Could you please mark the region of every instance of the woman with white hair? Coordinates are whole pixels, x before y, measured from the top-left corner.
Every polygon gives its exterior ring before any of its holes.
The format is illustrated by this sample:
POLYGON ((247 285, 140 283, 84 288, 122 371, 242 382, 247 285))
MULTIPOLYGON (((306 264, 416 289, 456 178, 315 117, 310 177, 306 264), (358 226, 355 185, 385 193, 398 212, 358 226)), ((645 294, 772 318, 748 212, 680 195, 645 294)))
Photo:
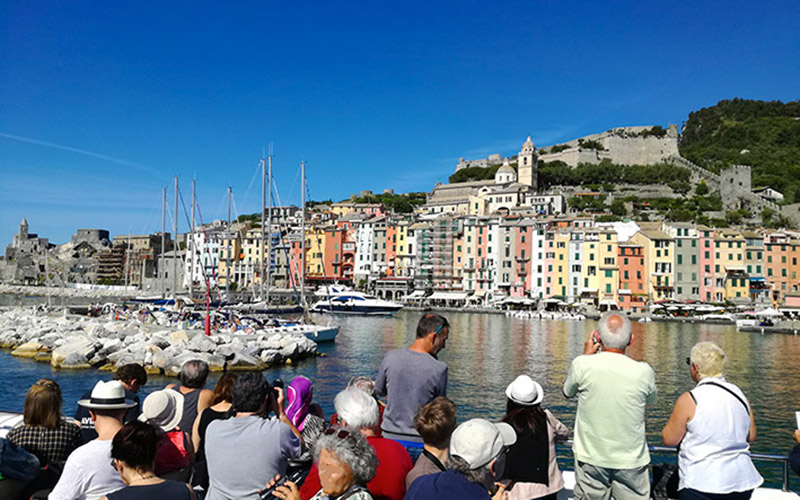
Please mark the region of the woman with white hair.
MULTIPOLYGON (((377 436, 375 432, 379 414, 377 404, 374 398, 361 390, 350 388, 336 394, 334 405, 344 426, 349 430, 364 437, 376 456, 379 464, 373 478, 369 481, 368 488, 374 497, 386 500, 402 500, 406 492, 405 483, 406 476, 413 466, 410 456, 403 446, 395 441, 377 436)), ((308 477, 300 489, 301 497, 305 500, 311 498, 319 490, 322 477, 322 463, 315 461, 308 477)))
MULTIPOLYGON (((365 485, 375 476, 378 463, 375 453, 365 438, 360 432, 346 428, 330 427, 316 440, 314 461, 318 464, 318 476, 321 487, 311 500, 325 499, 347 500, 373 500, 365 485)), ((283 485, 278 487, 272 492, 276 498, 284 500, 301 500, 299 489, 295 483, 288 481, 283 485)), ((274 485, 275 480, 266 486, 274 485)))
POLYGON ((723 369, 726 357, 724 351, 713 342, 701 342, 694 346, 687 361, 692 379, 697 383, 695 388, 681 395, 677 401, 668 422, 662 431, 664 443, 671 446, 679 445, 680 500, 698 500, 715 499, 748 500, 754 489, 762 484, 763 480, 753 464, 749 452, 749 444, 756 438, 756 428, 750 404, 738 386, 724 380, 723 369))

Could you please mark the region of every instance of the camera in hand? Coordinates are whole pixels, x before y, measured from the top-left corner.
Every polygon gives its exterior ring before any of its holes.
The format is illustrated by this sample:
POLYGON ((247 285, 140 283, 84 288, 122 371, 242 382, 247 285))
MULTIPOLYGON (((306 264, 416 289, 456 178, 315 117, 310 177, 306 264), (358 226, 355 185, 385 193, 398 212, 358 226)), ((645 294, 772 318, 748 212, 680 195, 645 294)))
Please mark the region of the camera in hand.
POLYGON ((282 477, 271 487, 260 492, 259 495, 260 500, 277 500, 273 493, 275 489, 289 481, 295 483, 298 487, 302 484, 309 473, 311 469, 300 469, 288 473, 282 477))

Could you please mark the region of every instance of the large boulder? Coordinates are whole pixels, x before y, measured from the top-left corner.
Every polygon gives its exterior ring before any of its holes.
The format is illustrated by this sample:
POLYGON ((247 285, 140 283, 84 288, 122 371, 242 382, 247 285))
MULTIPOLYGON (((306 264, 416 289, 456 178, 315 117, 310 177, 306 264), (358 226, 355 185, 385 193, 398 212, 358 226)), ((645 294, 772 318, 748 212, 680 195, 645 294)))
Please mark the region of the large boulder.
POLYGON ((80 358, 88 365, 88 359, 94 355, 96 348, 93 342, 86 338, 73 338, 71 342, 62 345, 53 350, 51 357, 51 367, 60 368, 69 358, 74 365, 80 358))
POLYGON ((29 358, 34 358, 39 352, 47 350, 43 344, 33 341, 29 341, 17 347, 11 354, 14 356, 29 358))

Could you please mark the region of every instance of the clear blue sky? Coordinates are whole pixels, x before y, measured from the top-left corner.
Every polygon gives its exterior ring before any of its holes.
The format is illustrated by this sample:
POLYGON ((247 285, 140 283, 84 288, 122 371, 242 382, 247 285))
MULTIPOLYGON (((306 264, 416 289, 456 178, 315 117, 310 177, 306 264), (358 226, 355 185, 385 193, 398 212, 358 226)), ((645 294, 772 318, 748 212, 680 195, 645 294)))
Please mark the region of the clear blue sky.
POLYGON ((38 2, 7 0, 0 4, 0 249, 9 243, 22 217, 27 217, 32 231, 63 244, 78 227, 107 228, 113 235, 160 231, 160 189, 167 185, 172 199, 172 176, 178 174, 187 203, 191 178, 197 178, 199 203, 206 221, 225 217, 225 188, 232 185, 238 214, 257 212, 260 200, 259 157, 270 143, 274 144, 276 176, 282 200, 299 204, 298 163, 307 160, 310 198, 341 200, 360 190, 428 191, 452 172, 458 157, 477 158, 493 152, 513 154, 529 133, 537 145, 546 145, 619 126, 682 123, 690 111, 733 97, 790 100, 800 98, 800 2, 509 2, 275 2, 265 1, 221 2, 38 2))

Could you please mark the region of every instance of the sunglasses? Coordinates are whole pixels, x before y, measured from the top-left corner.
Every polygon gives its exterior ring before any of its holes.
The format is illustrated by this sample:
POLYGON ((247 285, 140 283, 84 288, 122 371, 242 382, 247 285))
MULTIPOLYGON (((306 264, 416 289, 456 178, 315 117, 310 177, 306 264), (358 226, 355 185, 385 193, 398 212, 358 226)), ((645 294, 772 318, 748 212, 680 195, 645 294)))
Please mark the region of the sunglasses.
POLYGON ((439 333, 443 328, 447 326, 447 325, 448 324, 444 323, 438 327, 433 333, 435 335, 439 333))
POLYGON ((323 431, 323 435, 334 435, 340 439, 346 439, 353 436, 349 430, 340 428, 329 427, 323 431))
POLYGON ((117 465, 116 463, 117 459, 113 458, 112 457, 110 464, 113 469, 118 471, 117 465))
POLYGON ((692 362, 691 364, 691 359, 690 357, 686 357, 686 362, 687 366, 691 366, 692 362))

